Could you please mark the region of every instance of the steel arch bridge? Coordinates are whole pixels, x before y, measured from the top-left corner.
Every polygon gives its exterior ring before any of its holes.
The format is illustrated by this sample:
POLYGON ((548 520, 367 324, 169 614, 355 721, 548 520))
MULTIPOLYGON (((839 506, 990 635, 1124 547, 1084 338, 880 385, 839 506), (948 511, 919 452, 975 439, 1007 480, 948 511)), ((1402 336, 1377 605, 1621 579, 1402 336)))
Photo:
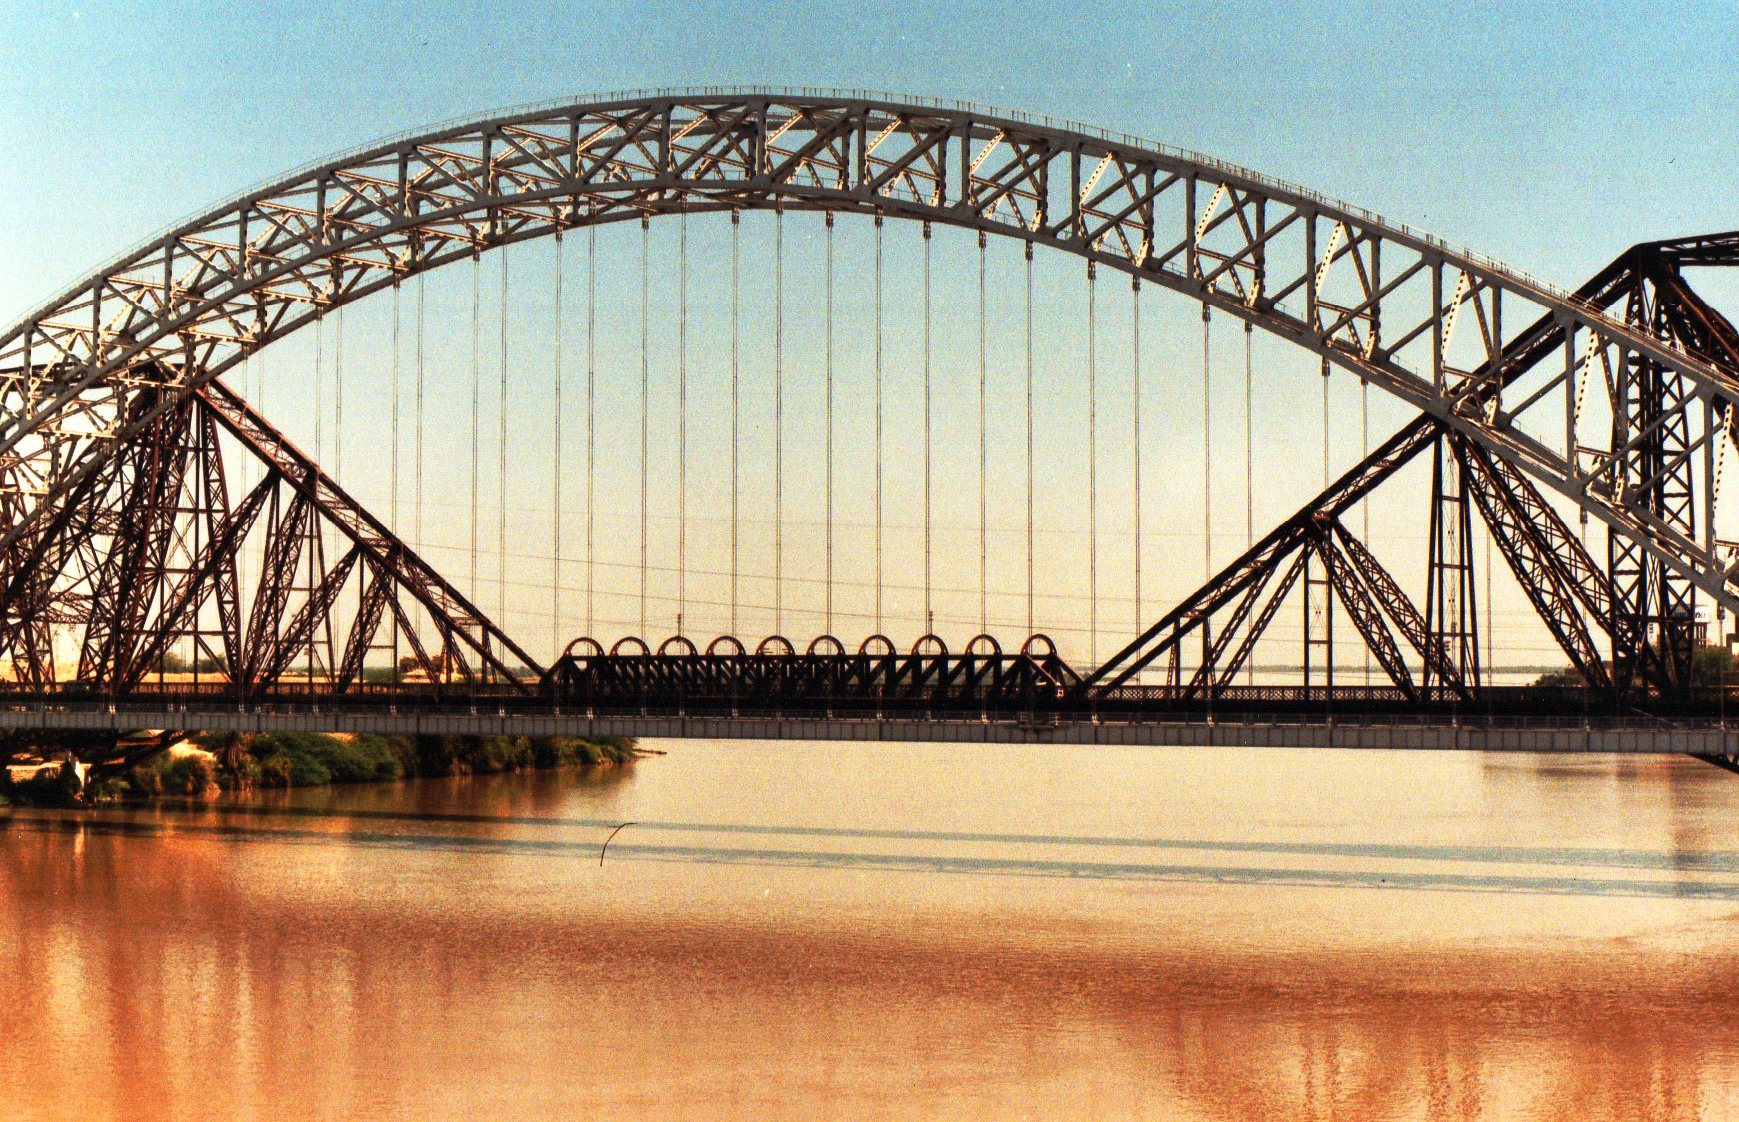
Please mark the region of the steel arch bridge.
POLYGON ((1297 588, 1337 604, 1389 681, 1343 703, 1420 712, 1494 697, 1478 663, 1470 531, 1477 514, 1546 627, 1587 686, 1630 705, 1682 704, 1691 689, 1697 597, 1739 614, 1739 560, 1715 527, 1719 464, 1739 394, 1739 332, 1685 283, 1683 267, 1739 264, 1739 233, 1636 245, 1575 291, 1560 290, 1487 257, 1348 204, 1205 156, 1063 122, 964 104, 850 91, 745 88, 648 92, 530 108, 440 127, 344 154, 232 199, 113 261, 0 333, 0 660, 10 660, 15 694, 65 701, 155 696, 146 678, 174 643, 190 639, 224 667, 203 692, 251 705, 284 698, 286 671, 322 648, 323 680, 288 690, 363 706, 478 701, 650 714, 757 711, 1051 716, 1319 704, 1338 688, 1328 682, 1256 689, 1235 681, 1282 601, 1297 588), (1300 348, 1408 405, 1417 417, 1101 664, 1073 669, 1041 635, 1016 654, 983 635, 953 654, 933 635, 903 654, 878 636, 849 646, 825 635, 802 653, 786 641, 600 645, 587 638, 544 665, 222 379, 252 354, 350 303, 481 252, 590 225, 749 209, 806 210, 956 226, 1063 252, 1169 290, 1300 348), (1425 605, 1417 605, 1341 517, 1405 465, 1429 453, 1433 463, 1432 548, 1425 605), (384 626, 401 635, 421 667, 421 683, 365 687, 363 665, 384 626), (252 605, 237 595, 238 544, 252 533, 268 541, 252 605), (234 494, 219 443, 232 442, 264 469, 258 486, 234 494), (1608 528, 1607 556, 1596 557, 1553 505, 1571 505, 1608 528), (56 671, 55 633, 79 633, 79 671, 70 681, 56 671))

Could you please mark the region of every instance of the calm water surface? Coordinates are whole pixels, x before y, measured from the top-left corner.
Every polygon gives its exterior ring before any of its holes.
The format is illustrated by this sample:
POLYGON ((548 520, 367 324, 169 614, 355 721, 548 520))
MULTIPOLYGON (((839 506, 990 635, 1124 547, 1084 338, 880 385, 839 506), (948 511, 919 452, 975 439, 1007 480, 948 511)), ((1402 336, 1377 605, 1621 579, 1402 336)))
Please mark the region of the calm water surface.
POLYGON ((0 811, 0 1114, 9 1119, 602 1118, 1718 1119, 1739 1116, 1739 776, 1691 760, 1334 752, 682 743, 628 769, 314 790, 233 805, 88 812, 0 811))

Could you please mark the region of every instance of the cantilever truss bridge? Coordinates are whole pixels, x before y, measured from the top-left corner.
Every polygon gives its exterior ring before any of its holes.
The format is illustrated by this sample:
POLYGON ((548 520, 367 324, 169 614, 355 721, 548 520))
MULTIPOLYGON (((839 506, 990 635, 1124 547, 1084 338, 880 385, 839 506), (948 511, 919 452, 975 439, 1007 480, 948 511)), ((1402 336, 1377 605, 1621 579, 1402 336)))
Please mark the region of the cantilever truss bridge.
MULTIPOLYGON (((0 333, 0 655, 13 723, 127 727, 136 712, 243 712, 261 728, 274 713, 447 714, 655 721, 676 715, 821 721, 959 720, 1031 729, 1075 720, 1132 724, 1261 713, 1369 715, 1690 713, 1713 704, 1696 677, 1694 653, 1710 622, 1739 610, 1735 547, 1718 533, 1719 487, 1739 394, 1739 333, 1686 280, 1700 270, 1739 264, 1739 231, 1635 245, 1573 292, 1340 201, 1190 152, 976 106, 832 91, 734 89, 656 93, 523 109, 404 137, 340 156, 213 208, 90 275, 0 333), (813 212, 826 220, 830 318, 834 216, 873 221, 879 250, 883 222, 905 219, 925 234, 924 623, 916 642, 868 638, 688 639, 620 635, 544 645, 515 637, 459 578, 421 555, 399 521, 370 509, 246 397, 242 372, 254 354, 369 297, 515 244, 625 222, 687 220, 714 213, 731 221, 734 283, 739 215, 813 212), (929 243, 932 227, 961 228, 1016 243, 1033 253, 1061 254, 1200 305, 1204 352, 1214 318, 1276 338, 1404 405, 1413 418, 1167 610, 1151 613, 1105 657, 1064 656, 1032 614, 1032 328, 1026 398, 1028 628, 1005 644, 989 631, 949 645, 931 613, 929 243), (1475 540, 1488 540, 1581 686, 1556 693, 1497 686, 1482 642, 1475 540), (1351 511, 1413 463, 1428 466, 1426 577, 1381 559, 1351 511), (1280 617, 1303 618, 1284 679, 1254 668, 1280 617), (1375 666, 1374 681, 1337 680, 1336 643, 1375 666)), ((833 620, 833 325, 828 319, 827 620, 833 620)), ((646 628, 646 391, 641 396, 641 620, 646 628)), ((880 345, 878 336, 876 581, 882 578, 880 345)), ((737 428, 732 415, 732 622, 736 619, 737 428)), ((978 401, 980 528, 985 527, 984 380, 978 401)), ((1136 557, 1141 546, 1138 403, 1136 557)), ((394 507, 399 433, 394 381, 394 507)), ((562 582, 558 481, 556 582, 562 582)), ((992 415, 1022 407, 993 397, 992 415)))

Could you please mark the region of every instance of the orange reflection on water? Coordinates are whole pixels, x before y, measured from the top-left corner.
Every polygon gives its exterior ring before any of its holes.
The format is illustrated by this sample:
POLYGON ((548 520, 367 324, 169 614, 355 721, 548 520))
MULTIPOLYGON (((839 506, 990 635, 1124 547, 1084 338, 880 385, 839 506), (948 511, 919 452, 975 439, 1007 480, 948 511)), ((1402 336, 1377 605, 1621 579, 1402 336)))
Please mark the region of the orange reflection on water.
POLYGON ((1694 761, 1558 762, 1473 756, 685 745, 625 772, 444 781, 314 792, 239 807, 11 813, 0 846, 0 1066, 9 1118, 911 1118, 1717 1118, 1739 1113, 1739 975, 1730 946, 1739 927, 1739 855, 1728 849, 1739 779, 1694 761), (632 819, 604 862, 596 857, 612 825, 632 819))

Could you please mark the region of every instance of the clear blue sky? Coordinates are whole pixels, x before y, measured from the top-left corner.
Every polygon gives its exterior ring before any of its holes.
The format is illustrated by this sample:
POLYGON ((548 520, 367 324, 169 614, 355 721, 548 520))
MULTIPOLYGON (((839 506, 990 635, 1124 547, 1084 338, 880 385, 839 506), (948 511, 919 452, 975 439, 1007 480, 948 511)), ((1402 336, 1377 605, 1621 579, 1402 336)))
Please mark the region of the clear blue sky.
POLYGON ((293 165, 374 136, 497 105, 631 86, 727 83, 845 84, 966 98, 1083 120, 1225 156, 1419 224, 1551 278, 1572 284, 1623 244, 1644 237, 1733 225, 1739 216, 1739 24, 1731 4, 1136 4, 638 3, 476 5, 81 3, 22 2, 0 17, 0 318, 17 314, 72 276, 186 212, 293 165))
MULTIPOLYGON (((1739 226, 1739 24, 1730 5, 1128 4, 1101 16, 1089 5, 679 4, 644 3, 389 6, 366 4, 10 4, 0 20, 0 321, 7 321, 167 223, 294 166, 388 133, 515 103, 642 86, 758 83, 860 86, 978 101, 1076 119, 1207 152, 1317 188, 1496 255, 1534 274, 1571 286, 1634 240, 1739 226)), ((1172 469, 1164 456, 1199 457, 1199 405, 1154 397, 1156 492, 1172 469)), ((1277 401, 1267 421, 1281 438, 1309 439, 1317 391, 1307 378, 1304 401, 1277 401)), ((380 309, 359 312, 350 333, 353 363, 382 365, 380 309)), ((1200 546, 1192 562, 1149 571, 1149 596, 1164 597, 1200 578, 1200 546)), ((617 315, 601 345, 627 374, 637 328, 617 315)), ((1242 471, 1228 470, 1226 534, 1243 539, 1242 471)), ((1152 344, 1156 366, 1178 369, 1192 344, 1187 333, 1152 344)), ((975 541, 944 545, 953 585, 976 558, 975 541)), ((1150 521, 1149 533, 1182 537, 1200 526, 1200 514, 1150 521)), ((535 580, 512 592, 516 613, 544 618, 535 580)), ((1050 338, 1053 366, 1078 361, 1079 339, 1050 338)), ((1292 497, 1259 495, 1260 522, 1284 512, 1292 497)), ((1040 282, 1078 299, 1077 272, 1040 282)), ((1128 290, 1114 285, 1106 304, 1121 309, 1128 290)), ((435 407, 460 441, 467 428, 435 407)), ((528 538, 544 515, 522 512, 528 538)), ((992 302, 1014 315, 1006 286, 992 302)), ((462 310, 462 292, 437 294, 462 310)), ((1233 364, 1230 338, 1216 357, 1233 364)), ((381 506, 378 480, 363 490, 381 506)), ((1225 419, 1231 445, 1242 424, 1225 419)), ((457 340, 443 359, 464 358, 457 340)))

